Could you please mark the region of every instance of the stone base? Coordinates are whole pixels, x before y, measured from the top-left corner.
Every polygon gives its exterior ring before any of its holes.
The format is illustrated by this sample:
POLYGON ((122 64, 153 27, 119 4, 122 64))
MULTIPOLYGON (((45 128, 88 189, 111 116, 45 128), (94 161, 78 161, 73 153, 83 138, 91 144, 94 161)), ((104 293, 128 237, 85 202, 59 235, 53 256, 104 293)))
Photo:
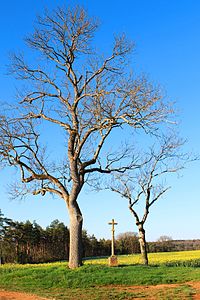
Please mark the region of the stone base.
POLYGON ((118 264, 117 256, 110 256, 108 259, 108 263, 110 267, 114 267, 119 265, 118 264))

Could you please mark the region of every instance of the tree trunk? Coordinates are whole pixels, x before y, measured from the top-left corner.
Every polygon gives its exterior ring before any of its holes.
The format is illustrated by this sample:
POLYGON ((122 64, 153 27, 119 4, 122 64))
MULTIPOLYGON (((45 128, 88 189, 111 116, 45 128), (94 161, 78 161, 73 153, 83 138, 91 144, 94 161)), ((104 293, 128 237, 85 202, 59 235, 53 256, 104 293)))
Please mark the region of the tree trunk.
POLYGON ((73 269, 78 267, 82 265, 82 251, 83 253, 82 244, 82 230, 83 218, 80 210, 78 205, 76 201, 72 201, 74 202, 69 202, 68 209, 69 209, 70 225, 70 240, 69 259, 69 268, 73 269))
POLYGON ((145 231, 143 227, 143 224, 139 224, 138 226, 139 234, 139 240, 140 248, 142 259, 142 261, 144 265, 148 265, 148 259, 147 248, 145 235, 145 231))

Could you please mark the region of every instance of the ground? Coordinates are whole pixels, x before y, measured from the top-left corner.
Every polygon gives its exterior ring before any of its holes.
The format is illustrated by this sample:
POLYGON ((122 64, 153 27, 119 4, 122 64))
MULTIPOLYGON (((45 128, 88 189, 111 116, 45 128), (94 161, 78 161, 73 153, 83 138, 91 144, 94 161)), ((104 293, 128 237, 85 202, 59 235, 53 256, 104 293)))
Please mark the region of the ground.
POLYGON ((141 299, 156 300, 166 299, 171 300, 177 299, 185 300, 187 299, 200 300, 200 282, 186 282, 188 283, 178 284, 165 284, 146 286, 133 286, 121 287, 120 289, 129 293, 134 293, 135 295, 136 296, 132 299, 137 299, 137 300, 141 299))
POLYGON ((45 300, 47 299, 36 296, 28 294, 16 292, 6 291, 0 291, 0 300, 45 300))
MULTIPOLYGON (((172 299, 170 300, 179 299, 183 300, 187 299, 200 300, 200 282, 188 282, 183 284, 164 284, 152 286, 115 286, 105 287, 108 289, 114 289, 119 291, 128 293, 129 295, 133 295, 131 298, 130 296, 126 299, 143 299, 145 298, 149 300, 162 299, 172 299)), ((16 292, 6 291, 2 290, 4 291, 0 291, 0 300, 47 300, 47 299, 36 296, 29 294, 22 293, 16 292)), ((83 298, 81 296, 80 299, 85 299, 84 295, 83 298)))

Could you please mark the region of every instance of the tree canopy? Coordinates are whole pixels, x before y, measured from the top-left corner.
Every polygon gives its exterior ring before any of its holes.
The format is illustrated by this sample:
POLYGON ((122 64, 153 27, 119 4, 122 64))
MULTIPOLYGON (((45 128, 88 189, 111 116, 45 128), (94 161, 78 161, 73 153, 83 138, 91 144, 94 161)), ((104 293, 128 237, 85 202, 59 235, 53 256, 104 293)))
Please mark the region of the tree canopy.
POLYGON ((13 54, 10 72, 25 85, 19 93, 19 102, 11 108, 7 107, 6 114, 2 112, 0 119, 0 155, 2 164, 17 167, 21 174, 21 182, 13 187, 14 195, 24 195, 28 193, 44 195, 50 193, 62 198, 66 203, 70 218, 70 260, 69 267, 74 268, 80 266, 82 257, 82 244, 81 240, 83 216, 77 201, 83 186, 94 174, 109 174, 115 172, 122 173, 131 168, 135 167, 135 160, 131 140, 120 149, 118 140, 108 147, 109 138, 118 130, 118 138, 123 140, 124 133, 138 129, 145 133, 158 134, 161 123, 165 123, 171 118, 172 108, 165 100, 160 90, 152 85, 145 76, 136 76, 129 66, 129 59, 133 49, 133 43, 128 41, 124 34, 114 37, 112 48, 104 54, 98 51, 94 39, 98 24, 96 19, 89 17, 84 9, 78 6, 71 8, 58 8, 52 12, 47 12, 42 16, 38 18, 34 31, 26 39, 26 44, 33 52, 33 58, 26 58, 21 54, 13 54), (51 129, 54 124, 62 134, 63 155, 59 160, 56 153, 53 158, 48 147, 52 142, 55 154, 59 147, 55 135, 51 137, 51 129))

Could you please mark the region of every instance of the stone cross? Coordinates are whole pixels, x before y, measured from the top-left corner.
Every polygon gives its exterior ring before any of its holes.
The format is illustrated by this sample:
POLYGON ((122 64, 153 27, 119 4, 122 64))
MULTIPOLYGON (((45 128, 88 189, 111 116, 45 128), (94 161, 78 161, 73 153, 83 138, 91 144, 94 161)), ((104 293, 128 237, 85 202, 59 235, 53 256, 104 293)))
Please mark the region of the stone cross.
POLYGON ((111 248, 111 256, 114 256, 114 234, 115 230, 114 226, 118 224, 118 223, 115 222, 113 218, 112 221, 107 224, 112 225, 112 230, 111 228, 112 233, 112 237, 111 248))

